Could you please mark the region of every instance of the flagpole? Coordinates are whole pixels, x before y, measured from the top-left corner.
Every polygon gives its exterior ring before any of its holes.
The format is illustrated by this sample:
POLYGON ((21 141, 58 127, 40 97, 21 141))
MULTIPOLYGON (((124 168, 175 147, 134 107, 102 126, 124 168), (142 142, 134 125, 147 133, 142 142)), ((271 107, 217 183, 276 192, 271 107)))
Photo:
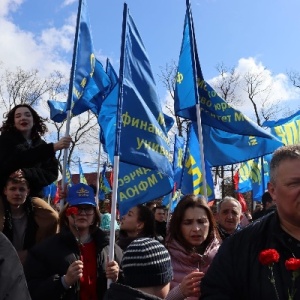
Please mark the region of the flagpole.
MULTIPOLYGON (((99 142, 98 159, 97 173, 96 190, 96 202, 98 206, 99 204, 99 188, 100 184, 99 186, 100 176, 100 167, 101 149, 101 145, 100 138, 99 138, 99 142)), ((100 137, 101 132, 101 128, 99 125, 99 137, 100 137)))
POLYGON ((196 109, 197 124, 198 130, 198 136, 200 152, 202 171, 202 175, 203 193, 206 200, 207 201, 208 200, 207 191, 206 169, 204 157, 203 135, 202 133, 201 114, 199 99, 199 94, 197 81, 198 81, 197 71, 196 67, 195 46, 196 48, 195 42, 194 29, 192 19, 191 9, 191 5, 189 0, 186 0, 186 3, 188 11, 189 22, 190 26, 189 27, 191 39, 191 48, 193 61, 192 65, 194 74, 195 85, 196 109))
MULTIPOLYGON (((74 45, 72 63, 70 74, 70 78, 68 94, 66 110, 67 113, 66 130, 65 136, 69 136, 70 131, 71 109, 71 105, 73 97, 73 89, 75 73, 75 68, 77 60, 78 39, 79 33, 79 28, 81 16, 82 0, 79 0, 78 10, 77 15, 76 28, 74 41, 74 45)), ((62 189, 63 193, 65 191, 66 173, 66 168, 68 156, 69 149, 64 149, 64 156, 62 170, 62 189)), ((65 199, 61 199, 60 202, 60 209, 62 210, 64 205, 65 199)))
MULTIPOLYGON (((124 65, 125 42, 125 38, 127 29, 127 20, 128 10, 127 5, 128 4, 124 3, 123 16, 122 32, 121 45, 120 68, 119 75, 119 90, 117 110, 116 131, 115 148, 114 152, 113 179, 112 204, 111 202, 111 219, 110 234, 109 257, 109 261, 115 260, 114 259, 115 230, 116 210, 118 187, 119 168, 120 154, 120 139, 122 123, 122 113, 123 91, 124 65)), ((108 288, 111 284, 111 280, 107 280, 108 288)))

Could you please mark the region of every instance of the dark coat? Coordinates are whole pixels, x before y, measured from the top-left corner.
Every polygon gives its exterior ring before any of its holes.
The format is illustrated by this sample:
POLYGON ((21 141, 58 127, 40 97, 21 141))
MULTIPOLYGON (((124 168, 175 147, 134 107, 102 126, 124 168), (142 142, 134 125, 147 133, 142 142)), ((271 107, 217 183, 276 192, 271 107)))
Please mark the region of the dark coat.
POLYGON ((30 195, 33 196, 42 197, 42 188, 50 184, 56 180, 58 176, 58 162, 55 157, 55 153, 53 143, 48 144, 40 138, 33 139, 30 147, 26 141, 26 140, 20 132, 16 131, 14 132, 5 132, 0 135, 0 190, 2 191, 8 176, 16 170, 20 169, 24 172, 25 178, 29 181, 30 187, 30 195))
MULTIPOLYGON (((69 230, 65 230, 33 247, 29 252, 25 263, 24 268, 31 296, 33 300, 54 300, 58 299, 71 300, 79 299, 79 292, 77 284, 66 290, 63 286, 61 281, 61 277, 66 274, 68 268, 72 262, 79 259, 79 248, 76 240, 74 236, 69 230)), ((97 261, 97 286, 98 300, 102 299, 107 288, 107 282, 105 272, 105 268, 109 251, 109 243, 107 237, 104 232, 99 229, 92 235, 96 243, 97 261)), ((117 245, 115 248, 115 259, 120 266, 122 256, 122 251, 117 245)))
MULTIPOLYGON (((261 264, 258 259, 259 255, 262 250, 271 249, 277 250, 280 255, 280 261, 274 264, 274 272, 276 285, 279 296, 279 299, 288 299, 288 290, 291 286, 292 282, 292 276, 291 271, 287 271, 285 265, 285 261, 293 256, 293 252, 296 257, 300 257, 300 248, 294 247, 297 243, 281 229, 278 216, 276 211, 255 222, 238 232, 229 237, 223 242, 210 267, 201 282, 201 300, 242 300, 254 300, 276 299, 275 289, 270 280, 271 273, 268 267, 261 264)), ((300 278, 296 282, 297 292, 293 299, 300 299, 300 278)))
POLYGON ((31 300, 28 289, 22 266, 15 249, 6 237, 0 232, 0 299, 11 300, 15 300, 19 299, 26 300, 31 300))
POLYGON ((112 283, 107 291, 105 295, 104 300, 155 300, 162 300, 162 299, 156 296, 145 293, 136 289, 132 288, 131 287, 116 283, 112 283))

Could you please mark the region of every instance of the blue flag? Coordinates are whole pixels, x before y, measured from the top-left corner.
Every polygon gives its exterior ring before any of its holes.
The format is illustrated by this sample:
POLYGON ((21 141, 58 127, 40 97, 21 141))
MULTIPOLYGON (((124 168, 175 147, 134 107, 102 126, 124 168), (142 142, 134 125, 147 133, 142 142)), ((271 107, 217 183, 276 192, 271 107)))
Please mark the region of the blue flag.
POLYGON ((65 182, 67 185, 69 187, 73 185, 72 179, 72 175, 68 164, 66 166, 66 175, 65 182))
POLYGON ((57 182, 54 182, 49 185, 48 185, 43 188, 43 193, 44 197, 49 198, 47 197, 51 197, 52 200, 55 196, 57 187, 57 182))
POLYGON ((180 189, 181 187, 181 183, 183 168, 184 153, 185 153, 184 149, 185 143, 184 138, 177 135, 175 135, 174 151, 173 158, 173 162, 174 180, 174 184, 176 184, 176 189, 180 189))
POLYGON ((71 78, 69 87, 69 91, 66 110, 72 110, 73 115, 77 115, 85 111, 90 108, 89 102, 98 94, 101 92, 105 93, 110 84, 110 80, 105 72, 101 63, 96 60, 93 47, 90 24, 86 0, 79 0, 74 46, 71 74, 71 78))
MULTIPOLYGON (((142 41, 125 4, 124 13, 121 60, 119 81, 104 100, 98 119, 100 125, 104 134, 105 145, 112 162, 116 153, 120 155, 118 186, 118 202, 121 215, 125 213, 133 206, 153 200, 170 192, 173 186, 173 175, 172 168, 169 158, 169 149, 165 121, 165 116, 162 111, 149 61, 142 41), (118 121, 122 114, 122 122, 118 121)), ((172 121, 168 118, 169 129, 172 121)))
POLYGON ((142 204, 161 197, 169 193, 172 189, 173 183, 172 179, 155 170, 148 169, 141 167, 139 167, 121 162, 118 182, 119 186, 118 193, 118 199, 120 214, 122 215, 126 214, 129 209, 134 206, 138 204, 142 204))
POLYGON ((110 62, 110 61, 107 57, 106 68, 106 72, 110 80, 110 85, 109 92, 113 89, 118 82, 119 81, 118 76, 111 63, 110 62))
POLYGON ((216 93, 210 85, 204 80, 198 55, 193 22, 189 1, 187 1, 187 8, 184 25, 183 37, 178 66, 175 89, 175 101, 174 103, 176 115, 190 120, 197 121, 196 114, 196 104, 200 104, 201 116, 201 121, 202 125, 206 125, 226 132, 240 135, 262 137, 272 141, 277 140, 274 136, 256 124, 240 112, 232 107, 216 93))
POLYGON ((103 166, 102 172, 101 172, 99 180, 99 195, 98 197, 100 201, 105 200, 105 195, 110 193, 111 192, 111 188, 106 177, 106 169, 107 167, 106 162, 103 166))
POLYGON ((115 150, 120 154, 120 161, 155 170, 156 170, 173 178, 170 153, 164 115, 158 95, 154 78, 151 68, 147 53, 141 38, 132 18, 125 3, 124 8, 123 32, 122 37, 120 68, 120 88, 118 108, 122 115, 118 114, 118 123, 117 133, 119 137, 116 140, 120 148, 115 150))
MULTIPOLYGON (((196 133, 197 129, 196 122, 189 124, 188 134, 188 138, 184 162, 183 172, 181 186, 181 190, 182 194, 196 194, 194 195, 204 194, 203 178, 203 174, 200 155, 199 148, 199 144, 198 137, 196 133)), ((214 185, 211 172, 210 167, 207 161, 205 163, 206 168, 206 172, 207 194, 208 200, 212 200, 215 198, 214 193, 214 185)))
POLYGON ((55 122, 60 123, 66 120, 67 116, 66 109, 67 104, 68 103, 59 101, 53 100, 48 100, 47 103, 49 107, 50 111, 50 119, 54 121, 55 122))
POLYGON ((244 193, 252 190, 252 197, 254 201, 261 201, 261 198, 267 187, 267 183, 269 182, 269 162, 272 155, 270 155, 260 158, 253 159, 243 163, 240 167, 238 173, 239 175, 239 179, 237 192, 244 193))
POLYGON ((202 125, 203 140, 204 146, 204 156, 211 166, 218 166, 234 164, 272 153, 278 148, 284 144, 274 137, 272 139, 256 136, 251 136, 235 134, 216 129, 206 125, 202 125))
POLYGON ((296 113, 286 118, 281 119, 277 121, 268 121, 264 122, 262 126, 266 126, 271 128, 271 133, 282 141, 285 145, 289 145, 296 144, 300 143, 300 111, 297 111, 296 113))
POLYGON ((83 183, 87 185, 88 184, 86 179, 84 175, 84 174, 80 161, 80 160, 79 158, 78 165, 79 169, 79 173, 80 183, 83 183))

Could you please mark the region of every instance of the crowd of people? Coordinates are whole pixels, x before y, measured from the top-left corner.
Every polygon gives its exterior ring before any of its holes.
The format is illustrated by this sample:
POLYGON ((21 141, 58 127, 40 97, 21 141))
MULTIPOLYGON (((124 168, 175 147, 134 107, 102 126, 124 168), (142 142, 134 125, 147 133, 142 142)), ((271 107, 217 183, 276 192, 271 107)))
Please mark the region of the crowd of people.
POLYGON ((243 211, 240 202, 232 196, 227 196, 218 202, 215 214, 202 195, 184 195, 178 203, 169 219, 166 207, 159 205, 141 204, 131 207, 116 226, 116 245, 109 245, 110 224, 111 220, 109 202, 105 203, 101 215, 93 187, 82 183, 73 185, 64 193, 65 205, 58 214, 42 197, 41 189, 58 178, 58 162, 55 157, 56 151, 67 149, 72 141, 70 137, 65 137, 54 143, 47 143, 41 138, 47 130, 45 122, 29 104, 18 105, 8 112, 0 130, 0 289, 0 299, 57 299, 108 300, 112 299, 145 300, 165 299, 169 300, 200 299, 220 300, 239 299, 300 299, 300 190, 300 145, 283 146, 274 152, 270 166, 270 182, 262 200, 263 207, 252 214, 243 211), (109 257, 111 246, 115 257, 109 257))

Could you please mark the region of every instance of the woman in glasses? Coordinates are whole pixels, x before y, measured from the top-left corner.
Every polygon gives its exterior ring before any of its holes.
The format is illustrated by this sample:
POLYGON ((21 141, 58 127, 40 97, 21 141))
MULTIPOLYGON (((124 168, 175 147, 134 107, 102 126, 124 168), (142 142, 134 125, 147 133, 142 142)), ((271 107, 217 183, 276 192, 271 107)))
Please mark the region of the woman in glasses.
POLYGON ((29 289, 32 299, 47 299, 51 300, 60 299, 102 299, 107 288, 107 278, 113 282, 117 281, 119 277, 119 265, 122 258, 122 250, 117 246, 115 246, 115 260, 108 262, 109 246, 108 236, 99 228, 100 220, 100 214, 95 201, 93 189, 87 185, 81 183, 70 187, 67 197, 67 204, 60 214, 60 232, 56 235, 46 240, 30 250, 24 267, 29 289))

